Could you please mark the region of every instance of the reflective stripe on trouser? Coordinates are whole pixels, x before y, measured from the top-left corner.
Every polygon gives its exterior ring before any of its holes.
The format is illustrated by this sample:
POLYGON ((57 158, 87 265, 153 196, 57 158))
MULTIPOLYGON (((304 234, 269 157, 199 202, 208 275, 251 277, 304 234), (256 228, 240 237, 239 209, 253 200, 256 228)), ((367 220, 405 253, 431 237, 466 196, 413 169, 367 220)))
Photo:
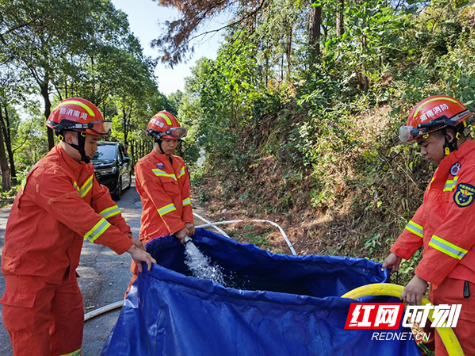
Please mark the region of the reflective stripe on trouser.
POLYGON ((468 251, 449 242, 435 235, 433 235, 428 245, 436 249, 441 252, 446 254, 456 259, 460 260, 465 256, 468 251))
POLYGON ((2 312, 5 327, 8 331, 12 345, 14 356, 49 355, 79 355, 81 347, 83 335, 84 313, 82 297, 76 279, 66 280, 59 284, 49 284, 39 277, 19 276, 5 276, 5 294, 2 300, 2 312), (17 298, 18 294, 22 294, 22 298, 17 298))
POLYGON ((423 227, 419 225, 412 221, 409 221, 405 228, 409 231, 422 238, 423 238, 423 227))

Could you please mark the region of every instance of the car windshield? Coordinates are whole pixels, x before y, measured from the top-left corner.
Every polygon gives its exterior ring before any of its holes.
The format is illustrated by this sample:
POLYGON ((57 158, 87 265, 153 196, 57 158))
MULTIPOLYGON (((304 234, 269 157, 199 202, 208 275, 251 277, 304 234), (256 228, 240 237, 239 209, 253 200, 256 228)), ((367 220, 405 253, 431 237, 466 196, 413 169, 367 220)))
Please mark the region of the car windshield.
POLYGON ((116 157, 116 153, 115 146, 113 145, 98 145, 98 150, 95 154, 93 159, 98 160, 114 160, 116 157))

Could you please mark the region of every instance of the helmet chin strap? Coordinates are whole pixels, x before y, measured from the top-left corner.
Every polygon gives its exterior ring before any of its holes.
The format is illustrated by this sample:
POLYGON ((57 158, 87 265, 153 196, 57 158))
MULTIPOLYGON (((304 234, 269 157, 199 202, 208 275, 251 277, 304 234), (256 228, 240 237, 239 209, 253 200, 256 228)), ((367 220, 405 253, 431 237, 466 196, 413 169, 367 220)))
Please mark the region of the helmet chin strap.
MULTIPOLYGON (((162 142, 162 139, 155 139, 155 142, 158 143, 159 149, 162 154, 166 154, 165 153, 162 148, 161 146, 162 142)), ((173 164, 173 161, 171 155, 167 155, 168 158, 171 164, 173 164)))
POLYGON ((85 150, 85 136, 80 132, 79 131, 77 136, 78 138, 78 145, 65 142, 80 153, 81 157, 81 161, 85 162, 86 163, 90 163, 90 157, 86 155, 85 150))
POLYGON ((443 128, 443 132, 445 140, 444 146, 444 155, 446 156, 448 155, 452 152, 456 150, 458 150, 457 140, 459 135, 457 131, 456 135, 452 141, 449 141, 447 138, 447 132, 445 128, 443 128))
POLYGON ((157 143, 158 143, 159 149, 162 154, 166 154, 165 153, 162 148, 161 143, 162 145, 162 139, 157 139, 157 138, 153 141, 157 143))

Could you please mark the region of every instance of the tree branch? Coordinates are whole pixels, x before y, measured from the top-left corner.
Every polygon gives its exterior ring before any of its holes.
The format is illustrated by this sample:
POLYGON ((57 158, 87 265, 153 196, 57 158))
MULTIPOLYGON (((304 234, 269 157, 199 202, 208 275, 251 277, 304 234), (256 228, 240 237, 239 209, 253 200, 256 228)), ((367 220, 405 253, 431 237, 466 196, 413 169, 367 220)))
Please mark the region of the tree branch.
POLYGON ((5 32, 0 34, 0 37, 2 37, 2 41, 3 41, 3 37, 9 33, 21 28, 29 26, 30 24, 34 22, 33 20, 31 21, 26 22, 22 24, 20 24, 18 25, 13 27, 5 32))
POLYGON ((203 21, 212 17, 217 13, 221 12, 233 5, 233 2, 229 0, 218 0, 215 2, 197 0, 189 4, 186 8, 182 8, 179 3, 163 0, 159 2, 162 5, 175 7, 182 12, 182 17, 178 20, 171 22, 165 22, 168 29, 167 33, 151 42, 152 47, 157 47, 163 51, 161 61, 173 67, 177 63, 182 62, 187 52, 193 51, 193 47, 190 48, 190 42, 200 37, 215 33, 239 24, 256 15, 269 2, 266 0, 254 0, 251 4, 256 6, 248 12, 243 11, 244 15, 239 19, 217 29, 204 32, 190 37, 196 31, 203 21))
POLYGON ((263 0, 255 10, 247 14, 242 18, 222 27, 214 30, 204 32, 189 39, 188 41, 190 41, 202 36, 212 33, 221 31, 222 30, 233 26, 241 23, 251 17, 257 14, 262 8, 266 2, 266 0, 263 0))

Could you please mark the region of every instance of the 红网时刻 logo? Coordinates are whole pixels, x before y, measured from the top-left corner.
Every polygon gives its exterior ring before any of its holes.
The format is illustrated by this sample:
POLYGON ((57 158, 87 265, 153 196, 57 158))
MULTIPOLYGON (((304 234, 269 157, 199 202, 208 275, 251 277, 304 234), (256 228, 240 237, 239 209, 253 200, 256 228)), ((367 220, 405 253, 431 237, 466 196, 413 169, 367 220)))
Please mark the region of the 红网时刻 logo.
MULTIPOLYGON (((435 306, 430 304, 423 306, 407 306, 405 314, 404 311, 404 303, 351 303, 345 326, 345 329, 399 329, 402 320, 402 326, 410 328, 416 323, 423 328, 427 323, 427 319, 431 320, 431 327, 456 327, 461 309, 461 304, 442 304, 435 306)), ((392 332, 373 332, 372 340, 391 340, 396 339, 401 340, 414 339, 411 331, 396 331, 392 332)), ((430 335, 423 335, 422 339, 429 339, 430 335)))

